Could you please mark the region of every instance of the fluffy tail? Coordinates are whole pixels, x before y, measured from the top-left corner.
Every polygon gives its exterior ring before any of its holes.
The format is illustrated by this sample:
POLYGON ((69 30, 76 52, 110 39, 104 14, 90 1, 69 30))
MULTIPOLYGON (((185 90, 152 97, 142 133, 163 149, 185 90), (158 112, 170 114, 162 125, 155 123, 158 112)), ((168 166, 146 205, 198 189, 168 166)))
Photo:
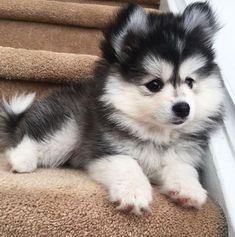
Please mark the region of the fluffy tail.
POLYGON ((9 102, 7 101, 3 98, 3 102, 0 106, 0 150, 3 150, 14 145, 15 143, 15 132, 18 126, 20 121, 23 117, 24 113, 29 109, 33 102, 35 97, 35 93, 31 93, 31 94, 24 95, 24 94, 17 96, 17 95, 12 98, 9 102))

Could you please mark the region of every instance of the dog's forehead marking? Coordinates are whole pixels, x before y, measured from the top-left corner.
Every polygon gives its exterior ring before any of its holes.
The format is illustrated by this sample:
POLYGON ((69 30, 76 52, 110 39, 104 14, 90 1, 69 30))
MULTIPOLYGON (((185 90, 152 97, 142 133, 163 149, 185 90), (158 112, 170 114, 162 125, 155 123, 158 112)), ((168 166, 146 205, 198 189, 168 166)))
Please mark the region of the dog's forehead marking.
POLYGON ((177 49, 180 55, 181 54, 182 54, 183 51, 185 47, 186 41, 185 43, 185 39, 183 39, 178 36, 175 40, 177 49))
POLYGON ((169 62, 165 61, 167 60, 162 59, 150 54, 144 58, 143 65, 145 70, 149 73, 160 78, 164 81, 166 81, 170 79, 172 75, 174 70, 174 66, 169 62))
POLYGON ((183 80, 188 76, 189 76, 196 71, 206 65, 206 59, 201 55, 196 55, 187 58, 182 62, 179 68, 179 75, 182 80, 183 80))

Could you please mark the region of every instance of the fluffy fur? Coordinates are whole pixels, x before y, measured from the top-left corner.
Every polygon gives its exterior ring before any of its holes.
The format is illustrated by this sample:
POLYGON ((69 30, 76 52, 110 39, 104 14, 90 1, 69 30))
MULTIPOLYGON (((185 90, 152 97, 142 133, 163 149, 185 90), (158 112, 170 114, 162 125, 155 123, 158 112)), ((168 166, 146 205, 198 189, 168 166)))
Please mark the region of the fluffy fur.
POLYGON ((117 202, 120 210, 128 209, 137 214, 149 209, 152 198, 150 182, 158 184, 162 192, 183 206, 200 208, 206 202, 206 192, 200 183, 197 170, 205 157, 211 132, 218 128, 223 119, 223 87, 219 68, 214 61, 213 38, 218 28, 214 14, 207 3, 194 3, 186 8, 182 15, 148 13, 138 5, 131 5, 121 10, 114 22, 110 24, 101 46, 105 60, 98 67, 93 81, 69 86, 32 105, 34 95, 15 97, 11 102, 2 104, 0 115, 0 139, 1 147, 5 147, 7 156, 15 172, 30 172, 39 167, 54 167, 65 165, 75 168, 84 168, 92 178, 106 186, 110 194, 111 201, 117 202))

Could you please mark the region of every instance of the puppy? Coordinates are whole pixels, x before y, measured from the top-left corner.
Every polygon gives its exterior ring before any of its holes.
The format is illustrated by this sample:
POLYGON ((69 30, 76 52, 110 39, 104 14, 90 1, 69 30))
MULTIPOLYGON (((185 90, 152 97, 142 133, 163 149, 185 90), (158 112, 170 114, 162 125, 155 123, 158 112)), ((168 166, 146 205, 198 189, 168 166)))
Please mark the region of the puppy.
POLYGON ((206 153, 211 132, 215 131, 223 121, 223 87, 219 67, 214 61, 213 38, 218 29, 216 19, 208 3, 195 3, 188 6, 181 15, 166 13, 159 14, 147 12, 139 5, 130 5, 120 11, 115 20, 108 28, 101 46, 104 60, 98 65, 94 79, 88 82, 67 86, 38 102, 33 103, 35 95, 31 94, 15 97, 1 105, 0 120, 0 146, 5 148, 5 153, 14 171, 19 173, 32 172, 38 167, 56 167, 64 165, 85 170, 92 178, 106 187, 112 202, 117 202, 120 210, 130 209, 137 215, 149 209, 152 198, 151 183, 158 184, 160 191, 182 206, 200 208, 206 201, 207 193, 199 181, 198 169, 206 158, 206 153))

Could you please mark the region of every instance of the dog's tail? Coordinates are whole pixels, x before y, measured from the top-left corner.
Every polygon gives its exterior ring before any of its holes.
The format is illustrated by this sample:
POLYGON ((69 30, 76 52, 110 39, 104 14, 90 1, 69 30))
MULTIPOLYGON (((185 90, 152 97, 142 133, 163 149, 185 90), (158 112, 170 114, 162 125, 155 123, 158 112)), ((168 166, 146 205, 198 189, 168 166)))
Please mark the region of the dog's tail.
POLYGON ((3 102, 0 106, 0 149, 1 151, 10 147, 15 143, 15 137, 16 131, 22 118, 24 117, 24 115, 31 106, 33 102, 35 97, 35 93, 30 93, 32 94, 27 94, 17 95, 8 101, 6 101, 3 97, 3 102))

